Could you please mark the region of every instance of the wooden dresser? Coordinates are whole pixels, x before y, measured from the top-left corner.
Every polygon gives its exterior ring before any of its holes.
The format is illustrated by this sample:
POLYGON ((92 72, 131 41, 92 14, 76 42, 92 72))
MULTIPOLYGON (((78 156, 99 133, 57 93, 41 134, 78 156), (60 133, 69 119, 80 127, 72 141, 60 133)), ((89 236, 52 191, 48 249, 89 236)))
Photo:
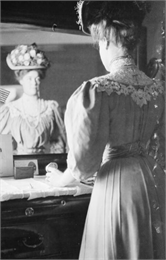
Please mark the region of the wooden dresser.
MULTIPOLYGON (((14 199, 1 202, 1 259, 74 259, 78 259, 79 252, 83 230, 87 211, 91 194, 76 196, 68 195, 31 199, 33 200, 21 199, 14 199)), ((39 167, 39 171, 44 173, 43 167, 50 161, 56 161, 60 167, 58 168, 61 170, 65 169, 65 157, 61 156, 54 158, 52 156, 47 158, 38 156, 39 167)))
POLYGON ((70 196, 50 197, 40 199, 36 199, 29 201, 25 199, 2 202, 1 205, 1 259, 39 259, 43 258, 45 259, 49 258, 56 259, 78 259, 79 252, 83 229, 88 206, 90 197, 90 195, 82 195, 77 197, 70 196))

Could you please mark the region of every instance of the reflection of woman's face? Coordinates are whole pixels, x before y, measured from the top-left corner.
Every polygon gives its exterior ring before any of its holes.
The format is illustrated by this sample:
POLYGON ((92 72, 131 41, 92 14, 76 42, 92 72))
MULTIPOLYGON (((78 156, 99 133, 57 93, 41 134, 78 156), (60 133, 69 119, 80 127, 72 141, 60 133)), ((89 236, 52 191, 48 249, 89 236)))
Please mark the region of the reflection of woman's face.
POLYGON ((34 96, 38 95, 39 89, 40 84, 41 80, 38 72, 34 70, 30 71, 26 74, 24 75, 22 79, 20 79, 20 83, 23 87, 23 89, 24 93, 30 96, 34 96))

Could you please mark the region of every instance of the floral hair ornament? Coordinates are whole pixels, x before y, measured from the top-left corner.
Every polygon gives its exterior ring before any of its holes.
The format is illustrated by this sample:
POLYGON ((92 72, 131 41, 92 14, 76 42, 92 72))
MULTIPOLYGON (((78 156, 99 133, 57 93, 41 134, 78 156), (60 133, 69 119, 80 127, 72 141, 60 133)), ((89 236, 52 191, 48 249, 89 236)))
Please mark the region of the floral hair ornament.
POLYGON ((17 46, 14 50, 13 49, 9 55, 8 53, 6 60, 8 65, 11 70, 22 70, 29 69, 27 70, 34 69, 46 69, 49 65, 50 64, 44 53, 40 50, 38 48, 35 42, 31 45, 21 45, 17 46))
POLYGON ((77 4, 76 9, 77 15, 78 13, 78 19, 77 23, 84 33, 90 35, 89 25, 101 23, 100 22, 103 20, 109 21, 109 24, 118 24, 121 26, 130 27, 131 23, 132 20, 136 26, 141 25, 143 20, 145 16, 150 10, 150 3, 147 2, 149 1, 84 1, 80 0, 77 4))

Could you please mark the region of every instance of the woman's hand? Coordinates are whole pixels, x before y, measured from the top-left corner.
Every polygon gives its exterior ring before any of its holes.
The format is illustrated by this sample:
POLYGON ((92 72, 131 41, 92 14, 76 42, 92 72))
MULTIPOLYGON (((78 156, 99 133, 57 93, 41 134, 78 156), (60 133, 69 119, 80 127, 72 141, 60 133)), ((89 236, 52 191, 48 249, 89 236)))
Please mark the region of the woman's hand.
POLYGON ((65 172, 62 172, 58 170, 58 165, 56 163, 52 162, 46 166, 46 179, 50 184, 51 186, 62 187, 73 187, 77 186, 80 182, 73 177, 69 169, 66 169, 65 172))
POLYGON ((46 181, 49 182, 50 185, 53 186, 58 187, 62 186, 61 181, 63 174, 64 173, 58 170, 58 165, 55 163, 51 163, 53 162, 49 163, 46 167, 46 181))

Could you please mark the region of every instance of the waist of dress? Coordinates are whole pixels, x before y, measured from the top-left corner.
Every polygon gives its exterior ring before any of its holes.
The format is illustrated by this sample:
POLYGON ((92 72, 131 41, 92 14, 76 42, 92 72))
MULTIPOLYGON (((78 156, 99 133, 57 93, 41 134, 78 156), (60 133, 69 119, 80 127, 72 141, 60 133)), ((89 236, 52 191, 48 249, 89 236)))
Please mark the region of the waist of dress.
POLYGON ((142 142, 138 141, 136 142, 130 143, 118 146, 111 147, 110 144, 107 144, 103 155, 103 160, 101 161, 105 162, 113 159, 120 158, 130 157, 139 155, 142 156, 148 153, 147 152, 146 145, 142 142))

